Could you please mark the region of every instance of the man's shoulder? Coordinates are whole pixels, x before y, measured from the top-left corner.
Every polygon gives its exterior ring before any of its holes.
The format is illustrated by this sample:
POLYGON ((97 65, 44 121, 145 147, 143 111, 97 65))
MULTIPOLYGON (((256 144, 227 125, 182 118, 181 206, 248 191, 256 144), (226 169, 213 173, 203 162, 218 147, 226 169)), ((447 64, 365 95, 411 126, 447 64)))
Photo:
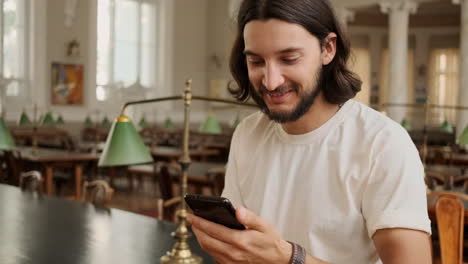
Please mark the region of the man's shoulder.
POLYGON ((354 115, 354 120, 352 120, 355 124, 362 129, 368 133, 365 134, 376 134, 384 132, 385 133, 402 133, 406 132, 402 126, 384 114, 370 107, 358 102, 354 101, 355 107, 357 108, 356 115, 354 115))
POLYGON ((398 143, 398 145, 405 144, 411 144, 412 142, 406 130, 399 124, 384 114, 354 100, 353 108, 355 108, 352 115, 352 118, 348 118, 345 123, 346 131, 347 133, 351 133, 360 139, 358 142, 363 145, 367 144, 368 148, 379 146, 381 147, 386 144, 398 143))
POLYGON ((251 134, 253 132, 264 132, 266 131, 272 126, 273 122, 266 117, 267 116, 260 111, 251 114, 243 119, 240 123, 236 129, 236 132, 241 133, 239 132, 251 134))

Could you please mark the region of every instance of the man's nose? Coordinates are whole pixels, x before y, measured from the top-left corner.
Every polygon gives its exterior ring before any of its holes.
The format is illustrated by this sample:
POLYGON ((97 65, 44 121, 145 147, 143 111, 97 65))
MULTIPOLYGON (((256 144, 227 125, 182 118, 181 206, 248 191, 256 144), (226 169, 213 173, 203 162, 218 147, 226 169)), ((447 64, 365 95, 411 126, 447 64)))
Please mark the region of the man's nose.
POLYGON ((285 82, 285 80, 282 74, 280 68, 274 65, 266 65, 264 69, 264 74, 263 76, 262 83, 265 87, 267 90, 272 91, 274 90, 285 82))

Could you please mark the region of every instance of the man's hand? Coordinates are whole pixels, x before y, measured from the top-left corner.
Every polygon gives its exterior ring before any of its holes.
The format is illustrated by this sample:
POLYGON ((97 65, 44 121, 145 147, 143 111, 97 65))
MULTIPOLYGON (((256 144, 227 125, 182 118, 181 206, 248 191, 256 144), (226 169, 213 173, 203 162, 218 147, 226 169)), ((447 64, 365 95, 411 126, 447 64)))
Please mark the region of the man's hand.
POLYGON ((236 216, 240 223, 247 227, 247 230, 235 230, 206 220, 197 216, 189 214, 187 219, 192 225, 192 229, 196 236, 198 241, 202 248, 216 259, 220 263, 280 263, 288 264, 292 254, 292 247, 287 241, 283 240, 273 227, 265 220, 243 207, 239 207, 236 211, 236 216))

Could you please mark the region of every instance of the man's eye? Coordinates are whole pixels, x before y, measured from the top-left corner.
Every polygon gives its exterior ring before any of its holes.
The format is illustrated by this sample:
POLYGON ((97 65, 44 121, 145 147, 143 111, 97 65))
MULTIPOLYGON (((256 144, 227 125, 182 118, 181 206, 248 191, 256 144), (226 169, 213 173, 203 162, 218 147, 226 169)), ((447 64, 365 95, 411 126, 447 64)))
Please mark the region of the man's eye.
POLYGON ((283 62, 290 64, 294 63, 298 61, 298 58, 296 57, 294 58, 285 58, 281 59, 283 60, 283 62))
POLYGON ((258 66, 263 64, 263 61, 261 60, 248 60, 248 63, 255 66, 258 66))

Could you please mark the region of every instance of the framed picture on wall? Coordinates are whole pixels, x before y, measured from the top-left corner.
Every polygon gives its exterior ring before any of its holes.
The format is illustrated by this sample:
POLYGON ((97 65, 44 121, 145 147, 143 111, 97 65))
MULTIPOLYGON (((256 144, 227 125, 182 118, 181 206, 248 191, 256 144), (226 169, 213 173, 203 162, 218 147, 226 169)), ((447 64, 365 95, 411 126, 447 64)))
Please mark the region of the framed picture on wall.
POLYGON ((54 105, 82 105, 84 101, 84 68, 82 64, 68 64, 53 62, 51 70, 51 103, 54 105))

